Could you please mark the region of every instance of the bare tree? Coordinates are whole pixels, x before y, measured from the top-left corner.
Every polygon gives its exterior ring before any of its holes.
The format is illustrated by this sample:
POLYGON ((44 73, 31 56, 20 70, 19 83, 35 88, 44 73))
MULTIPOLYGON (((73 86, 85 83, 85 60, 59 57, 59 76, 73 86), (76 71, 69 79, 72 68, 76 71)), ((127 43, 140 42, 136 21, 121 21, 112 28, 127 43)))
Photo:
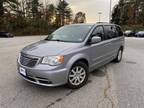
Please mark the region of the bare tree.
POLYGON ((85 13, 81 12, 77 12, 79 13, 76 13, 74 21, 74 23, 86 23, 86 18, 85 13))

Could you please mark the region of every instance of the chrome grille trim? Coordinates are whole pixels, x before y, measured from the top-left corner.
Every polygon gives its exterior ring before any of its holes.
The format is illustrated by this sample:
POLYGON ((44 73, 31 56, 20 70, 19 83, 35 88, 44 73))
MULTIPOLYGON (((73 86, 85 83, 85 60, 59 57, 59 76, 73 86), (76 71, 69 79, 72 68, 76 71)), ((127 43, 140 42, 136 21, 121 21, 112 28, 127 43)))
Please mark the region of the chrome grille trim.
POLYGON ((35 57, 21 53, 19 63, 20 61, 21 65, 29 67, 33 67, 39 63, 40 59, 41 58, 35 57))

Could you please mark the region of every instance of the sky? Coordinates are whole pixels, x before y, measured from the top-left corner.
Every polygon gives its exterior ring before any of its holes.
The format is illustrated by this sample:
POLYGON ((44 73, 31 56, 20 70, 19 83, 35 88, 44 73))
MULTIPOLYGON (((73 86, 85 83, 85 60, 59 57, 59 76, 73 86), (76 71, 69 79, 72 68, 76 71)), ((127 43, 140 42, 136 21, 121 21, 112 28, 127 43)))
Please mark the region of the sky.
MULTIPOLYGON (((71 9, 72 9, 74 14, 80 11, 84 12, 85 14, 86 12, 86 17, 87 23, 94 23, 99 21, 99 14, 97 13, 101 12, 102 13, 101 16, 100 21, 103 22, 108 22, 109 20, 109 16, 110 4, 110 0, 66 0, 70 5, 71 9)), ((115 4, 117 4, 119 0, 112 0, 112 9, 114 5, 115 7, 115 4)), ((59 0, 46 0, 48 2, 55 3, 59 0)))

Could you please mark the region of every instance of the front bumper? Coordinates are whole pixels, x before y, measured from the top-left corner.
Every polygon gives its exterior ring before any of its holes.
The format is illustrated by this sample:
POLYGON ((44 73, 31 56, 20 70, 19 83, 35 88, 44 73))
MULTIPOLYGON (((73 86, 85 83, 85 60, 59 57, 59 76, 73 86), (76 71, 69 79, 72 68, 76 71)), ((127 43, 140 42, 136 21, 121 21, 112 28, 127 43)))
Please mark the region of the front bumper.
POLYGON ((46 86, 56 86, 63 85, 67 83, 68 70, 66 68, 60 69, 55 68, 57 67, 52 67, 48 65, 44 65, 40 64, 32 68, 28 67, 26 67, 22 65, 18 62, 18 72, 22 77, 24 79, 29 82, 39 85, 46 86), (21 74, 20 72, 20 68, 21 68, 25 69, 26 75, 26 76, 21 74))

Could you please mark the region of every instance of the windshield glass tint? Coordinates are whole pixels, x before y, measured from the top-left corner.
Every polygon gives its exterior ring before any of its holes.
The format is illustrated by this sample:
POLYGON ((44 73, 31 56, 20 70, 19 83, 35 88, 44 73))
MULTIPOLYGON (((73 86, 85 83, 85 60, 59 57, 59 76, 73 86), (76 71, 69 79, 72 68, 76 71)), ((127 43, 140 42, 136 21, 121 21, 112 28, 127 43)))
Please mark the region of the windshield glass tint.
POLYGON ((85 38, 92 26, 93 25, 73 25, 69 26, 66 26, 62 27, 54 32, 46 38, 46 40, 53 41, 57 41, 72 42, 80 42, 84 41, 85 38))

